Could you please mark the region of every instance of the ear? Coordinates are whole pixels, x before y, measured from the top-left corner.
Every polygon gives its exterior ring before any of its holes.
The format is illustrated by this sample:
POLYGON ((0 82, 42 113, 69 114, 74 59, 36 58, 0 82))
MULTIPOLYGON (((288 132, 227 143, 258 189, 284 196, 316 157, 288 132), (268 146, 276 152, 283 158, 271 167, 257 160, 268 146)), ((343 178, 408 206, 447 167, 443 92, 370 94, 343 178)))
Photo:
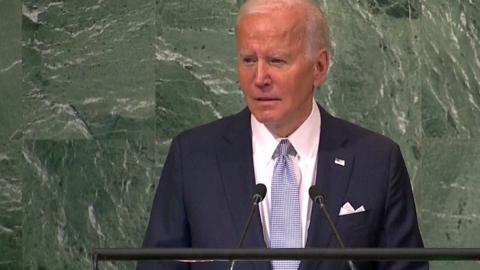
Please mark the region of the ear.
POLYGON ((313 76, 314 82, 314 87, 318 87, 320 86, 326 81, 329 68, 329 59, 330 59, 328 50, 325 48, 321 48, 315 56, 313 60, 314 60, 314 72, 313 76))

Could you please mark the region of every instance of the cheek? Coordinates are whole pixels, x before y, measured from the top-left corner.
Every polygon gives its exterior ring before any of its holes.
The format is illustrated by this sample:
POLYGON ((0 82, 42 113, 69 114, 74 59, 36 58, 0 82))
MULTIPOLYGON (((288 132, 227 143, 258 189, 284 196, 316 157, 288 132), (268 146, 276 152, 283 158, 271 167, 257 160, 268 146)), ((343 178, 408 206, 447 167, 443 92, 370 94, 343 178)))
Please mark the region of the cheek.
POLYGON ((244 93, 247 89, 248 85, 248 77, 246 73, 244 72, 239 71, 238 73, 238 77, 240 85, 241 88, 244 93))
POLYGON ((250 69, 242 68, 238 68, 238 77, 241 84, 246 85, 252 80, 252 71, 248 70, 250 69))
POLYGON ((293 95, 294 95, 295 87, 295 80, 287 73, 278 73, 276 74, 272 74, 271 79, 272 77, 272 82, 275 86, 275 89, 278 91, 276 92, 280 94, 285 98, 290 98, 292 94, 293 95))

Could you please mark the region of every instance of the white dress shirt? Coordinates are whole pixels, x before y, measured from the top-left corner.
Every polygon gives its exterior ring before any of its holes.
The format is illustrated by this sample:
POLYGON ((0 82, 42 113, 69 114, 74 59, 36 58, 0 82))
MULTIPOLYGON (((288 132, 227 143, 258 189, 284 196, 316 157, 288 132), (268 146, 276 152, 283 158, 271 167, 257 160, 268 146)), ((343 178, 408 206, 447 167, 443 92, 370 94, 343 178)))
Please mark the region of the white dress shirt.
MULTIPOLYGON (((317 104, 313 101, 312 111, 307 119, 302 124, 302 125, 289 136, 287 138, 296 150, 297 154, 293 161, 295 168, 296 179, 299 186, 299 193, 301 215, 303 247, 305 247, 312 205, 308 192, 310 186, 315 184, 317 157, 320 134, 320 126, 321 122, 320 113, 317 104)), ((270 224, 271 202, 271 183, 275 162, 272 158, 274 152, 280 140, 285 138, 277 137, 270 132, 265 125, 260 122, 251 114, 252 141, 254 169, 256 182, 264 184, 267 188, 267 193, 265 198, 259 205, 260 214, 262 223, 265 243, 269 248, 270 242, 270 224)))

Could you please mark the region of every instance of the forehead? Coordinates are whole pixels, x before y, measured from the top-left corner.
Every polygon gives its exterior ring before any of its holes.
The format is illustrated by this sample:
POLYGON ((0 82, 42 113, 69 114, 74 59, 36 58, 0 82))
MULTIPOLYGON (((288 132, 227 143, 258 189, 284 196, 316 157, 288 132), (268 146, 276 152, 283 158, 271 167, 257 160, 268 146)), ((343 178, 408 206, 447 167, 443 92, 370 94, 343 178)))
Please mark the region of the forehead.
POLYGON ((294 10, 277 10, 269 14, 261 13, 256 13, 244 15, 240 18, 237 30, 237 43, 254 42, 267 42, 273 40, 277 42, 288 43, 294 42, 297 43, 303 41, 305 34, 305 24, 302 20, 298 11, 294 10))

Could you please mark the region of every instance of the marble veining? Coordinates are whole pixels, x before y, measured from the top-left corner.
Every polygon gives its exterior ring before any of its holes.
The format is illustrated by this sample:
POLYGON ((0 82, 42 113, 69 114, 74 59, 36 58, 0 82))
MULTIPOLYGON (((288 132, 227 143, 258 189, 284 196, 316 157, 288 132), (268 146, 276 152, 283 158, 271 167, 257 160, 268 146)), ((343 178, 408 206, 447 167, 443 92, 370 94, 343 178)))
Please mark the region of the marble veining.
MULTIPOLYGON (((242 0, 140 0, 124 1, 102 0, 70 1, 0 0, 0 269, 85 269, 89 267, 91 247, 135 247, 141 244, 155 189, 172 138, 181 131, 237 112, 245 106, 236 73, 235 19, 242 0)), ((317 101, 333 114, 391 137, 400 144, 412 179, 422 233, 426 244, 431 247, 478 247, 480 172, 480 2, 473 0, 318 0, 327 14, 331 30, 332 61, 328 82, 316 92, 317 101)), ((478 262, 435 262, 431 269, 477 269, 478 262)), ((133 263, 102 263, 102 269, 134 269, 133 263)))

